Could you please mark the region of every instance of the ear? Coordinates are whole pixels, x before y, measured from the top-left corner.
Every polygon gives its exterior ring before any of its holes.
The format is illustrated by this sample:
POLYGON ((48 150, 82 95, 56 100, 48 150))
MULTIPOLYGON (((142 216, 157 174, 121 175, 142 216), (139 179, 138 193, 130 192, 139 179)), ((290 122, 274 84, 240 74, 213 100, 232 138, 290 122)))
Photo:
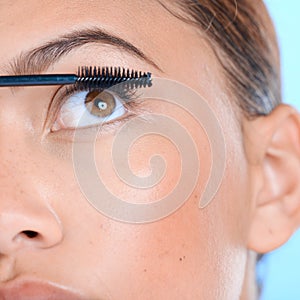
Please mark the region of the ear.
POLYGON ((297 228, 300 224, 300 117, 297 111, 288 105, 282 104, 277 107, 267 116, 259 117, 251 121, 246 121, 242 124, 245 136, 245 149, 248 160, 250 173, 252 194, 253 207, 248 242, 248 248, 260 253, 264 253, 272 250, 286 242, 297 228))

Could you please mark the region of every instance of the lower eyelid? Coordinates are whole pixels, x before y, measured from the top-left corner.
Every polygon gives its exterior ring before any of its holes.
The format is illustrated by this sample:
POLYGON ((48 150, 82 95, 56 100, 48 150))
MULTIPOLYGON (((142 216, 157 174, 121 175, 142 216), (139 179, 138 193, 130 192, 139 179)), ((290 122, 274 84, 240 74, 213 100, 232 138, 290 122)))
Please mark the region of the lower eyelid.
POLYGON ((51 132, 50 137, 52 139, 58 143, 71 143, 78 142, 82 143, 87 142, 89 143, 95 139, 95 138, 99 139, 108 135, 111 136, 117 133, 117 130, 124 124, 132 118, 139 117, 133 113, 129 113, 124 117, 102 125, 95 125, 87 127, 84 127, 76 129, 77 134, 76 135, 76 141, 74 140, 75 128, 69 128, 62 130, 55 131, 51 132))
POLYGON ((79 133, 76 136, 76 141, 74 140, 75 128, 67 128, 63 130, 56 131, 50 132, 50 138, 53 142, 68 145, 68 144, 72 145, 74 142, 85 143, 89 143, 95 140, 95 138, 100 139, 103 137, 115 135, 122 125, 129 121, 133 118, 138 118, 145 122, 152 122, 153 120, 151 116, 152 114, 151 109, 145 108, 143 104, 144 100, 134 100, 129 103, 125 103, 125 105, 127 112, 124 116, 102 125, 96 125, 79 128, 75 131, 79 133))

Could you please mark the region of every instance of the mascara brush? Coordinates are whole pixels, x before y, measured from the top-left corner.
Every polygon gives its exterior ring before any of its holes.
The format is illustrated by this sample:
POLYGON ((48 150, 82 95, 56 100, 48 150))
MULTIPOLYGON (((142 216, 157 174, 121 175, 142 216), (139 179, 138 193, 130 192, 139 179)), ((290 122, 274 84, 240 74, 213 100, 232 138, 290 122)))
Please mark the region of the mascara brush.
POLYGON ((67 85, 74 84, 79 88, 85 89, 94 87, 103 88, 107 88, 125 81, 132 87, 151 86, 151 73, 138 71, 118 67, 78 67, 78 74, 46 74, 30 75, 8 76, 0 76, 0 87, 21 86, 32 86, 55 85, 67 85))

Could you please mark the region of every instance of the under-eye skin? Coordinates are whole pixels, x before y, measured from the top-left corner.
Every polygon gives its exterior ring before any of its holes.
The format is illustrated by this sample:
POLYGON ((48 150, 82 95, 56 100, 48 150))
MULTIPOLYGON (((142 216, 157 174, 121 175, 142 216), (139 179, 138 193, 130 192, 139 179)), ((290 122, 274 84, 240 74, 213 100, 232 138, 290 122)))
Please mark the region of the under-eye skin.
POLYGON ((50 104, 48 111, 50 123, 50 132, 55 132, 63 130, 70 130, 93 127, 97 126, 108 130, 114 126, 118 126, 133 116, 138 115, 141 111, 140 107, 142 106, 138 96, 136 90, 130 90, 114 92, 109 89, 93 89, 85 91, 78 91, 75 86, 66 88, 64 87, 60 88, 56 93, 50 104))

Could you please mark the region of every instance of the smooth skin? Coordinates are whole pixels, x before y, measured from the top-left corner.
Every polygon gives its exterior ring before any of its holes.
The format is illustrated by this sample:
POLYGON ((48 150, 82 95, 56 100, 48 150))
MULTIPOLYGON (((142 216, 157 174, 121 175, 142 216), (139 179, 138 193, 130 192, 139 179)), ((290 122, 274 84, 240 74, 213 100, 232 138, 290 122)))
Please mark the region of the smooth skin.
MULTIPOLYGON (((287 105, 279 105, 270 115, 249 121, 237 113, 227 90, 223 72, 208 42, 192 27, 175 18, 156 1, 75 1, 31 1, 0 1, 0 60, 1 74, 7 75, 8 62, 21 53, 77 29, 97 26, 128 41, 144 52, 160 69, 115 46, 94 43, 72 51, 46 70, 51 73, 75 72, 79 65, 105 65, 128 67, 152 72, 154 76, 176 80, 195 90, 208 101, 219 120, 224 132, 227 153, 225 174, 221 186, 212 202, 202 210, 197 207, 208 177, 211 161, 208 139, 202 127, 187 113, 171 104, 148 101, 144 109, 151 113, 155 112, 172 117, 188 129, 196 145, 201 163, 201 173, 195 189, 186 203, 174 213, 158 221, 145 224, 130 224, 113 220, 94 209, 82 194, 74 173, 71 152, 73 131, 61 128, 53 133, 49 123, 44 128, 48 105, 58 87, 0 88, 0 155, 1 159, 0 180, 0 287, 17 278, 44 280, 76 291, 88 299, 253 299, 251 268, 251 251, 268 252, 285 243, 300 223, 300 120, 298 112, 287 105), (36 237, 26 236, 25 229, 38 233, 36 237)), ((172 143, 157 135, 138 140, 128 156, 133 171, 142 176, 149 174, 148 159, 154 154, 159 154, 166 160, 167 168, 164 180, 148 192, 127 187, 115 176, 110 156, 115 129, 110 129, 96 141, 96 163, 106 182, 122 199, 133 202, 138 199, 148 202, 168 194, 180 176, 180 156, 172 143)))

